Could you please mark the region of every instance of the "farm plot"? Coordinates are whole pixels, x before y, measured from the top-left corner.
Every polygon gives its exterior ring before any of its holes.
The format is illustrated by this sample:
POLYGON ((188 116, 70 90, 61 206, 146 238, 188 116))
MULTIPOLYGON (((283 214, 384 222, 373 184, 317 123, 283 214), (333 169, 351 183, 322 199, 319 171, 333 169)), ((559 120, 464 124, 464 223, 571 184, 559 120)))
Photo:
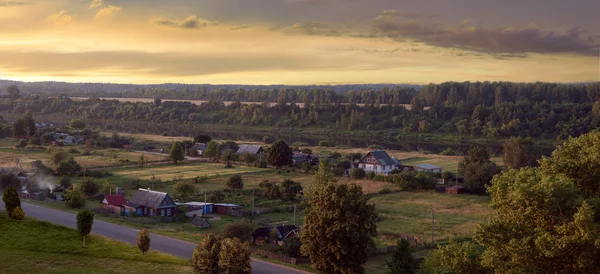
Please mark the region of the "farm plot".
POLYGON ((172 165, 156 166, 152 166, 141 168, 121 168, 109 170, 113 175, 134 180, 151 180, 153 176, 157 179, 164 181, 167 181, 175 179, 186 179, 198 177, 203 177, 228 176, 236 174, 255 173, 269 172, 271 170, 253 167, 243 166, 237 166, 233 168, 224 168, 224 164, 220 163, 197 163, 193 164, 172 165))

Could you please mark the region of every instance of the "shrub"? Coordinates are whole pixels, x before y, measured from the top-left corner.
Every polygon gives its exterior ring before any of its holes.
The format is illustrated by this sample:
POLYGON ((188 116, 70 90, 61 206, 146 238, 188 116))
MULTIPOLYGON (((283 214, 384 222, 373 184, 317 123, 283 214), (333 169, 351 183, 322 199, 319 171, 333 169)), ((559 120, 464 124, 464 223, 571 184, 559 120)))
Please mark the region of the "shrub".
POLYGON ((373 150, 378 149, 383 149, 383 147, 379 145, 375 144, 373 144, 367 147, 370 149, 375 149, 373 150))
POLYGON ((340 166, 337 166, 332 168, 332 172, 334 176, 338 176, 339 177, 344 175, 345 173, 346 168, 345 170, 345 168, 340 166))
POLYGON ((66 200, 65 205, 70 208, 82 208, 85 202, 84 199, 83 194, 78 188, 74 188, 74 189, 66 191, 65 192, 64 196, 65 202, 66 200))
POLYGON ((95 184, 91 178, 82 183, 83 192, 87 195, 91 197, 91 196, 95 196, 98 192, 99 191, 99 187, 96 183, 95 184))
POLYGON ((244 242, 249 242, 252 238, 253 226, 250 224, 246 222, 235 222, 237 223, 232 223, 228 224, 224 227, 224 231, 223 234, 225 238, 236 238, 244 242))
POLYGON ((25 216, 25 214, 23 210, 22 210, 20 206, 18 206, 14 208, 10 215, 11 218, 15 220, 23 220, 25 216))
POLYGON ((262 159, 259 161, 259 163, 258 167, 261 168, 267 168, 267 164, 266 160, 262 159))
POLYGON ((17 144, 16 147, 21 148, 26 147, 27 145, 27 141, 24 139, 20 139, 17 144))
POLYGON ((70 148, 68 151, 69 153, 74 154, 80 154, 80 151, 75 148, 70 148))
POLYGON ((225 194, 221 191, 214 191, 208 196, 208 200, 211 202, 222 202, 225 198, 225 194))
POLYGON ((384 195, 387 194, 391 194, 392 192, 392 190, 388 188, 384 188, 380 190, 379 190, 378 194, 384 195))
POLYGON ((453 149, 449 147, 449 148, 446 149, 440 152, 440 155, 452 156, 456 155, 456 153, 453 149))
POLYGON ((373 180, 375 178, 376 174, 374 171, 368 171, 370 172, 366 172, 366 178, 370 180, 373 180))
POLYGON ((274 139, 272 137, 268 136, 264 136, 262 140, 262 142, 266 144, 270 144, 274 142, 274 139))
POLYGON ((241 176, 239 175, 234 175, 230 177, 227 182, 227 186, 228 188, 233 190, 236 189, 243 189, 243 181, 241 176))
POLYGON ((385 176, 381 175, 375 175, 373 179, 375 181, 381 182, 385 181, 385 176))
POLYGON ((286 254, 291 257, 297 258, 301 256, 300 247, 301 249, 301 243, 300 238, 296 237, 292 237, 294 238, 288 238, 283 241, 283 249, 286 254))
POLYGON ((233 168, 233 165, 231 163, 227 163, 224 167, 225 168, 233 168))
POLYGON ((351 178, 354 179, 358 180, 363 179, 365 178, 366 174, 364 170, 365 169, 359 168, 353 168, 350 173, 351 178))
POLYGON ((162 132, 162 136, 169 136, 168 132, 164 131, 162 132))
POLYGON ((320 140, 319 142, 318 140, 317 146, 324 147, 329 147, 330 145, 328 141, 324 140, 320 140))

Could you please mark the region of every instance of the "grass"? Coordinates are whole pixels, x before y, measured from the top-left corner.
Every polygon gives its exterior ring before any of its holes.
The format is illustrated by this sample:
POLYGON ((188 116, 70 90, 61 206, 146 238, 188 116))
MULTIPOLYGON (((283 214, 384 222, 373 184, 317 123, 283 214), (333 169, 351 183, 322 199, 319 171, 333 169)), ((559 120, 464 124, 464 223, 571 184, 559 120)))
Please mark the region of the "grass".
POLYGON ((193 273, 189 261, 155 251, 151 251, 144 255, 135 246, 108 239, 97 235, 88 235, 86 242, 86 248, 82 246, 81 238, 75 230, 41 221, 29 219, 19 221, 9 220, 5 213, 1 211, 0 218, 0 246, 0 268, 2 273, 37 273, 41 271, 45 273, 153 273, 157 272, 186 273, 193 273))

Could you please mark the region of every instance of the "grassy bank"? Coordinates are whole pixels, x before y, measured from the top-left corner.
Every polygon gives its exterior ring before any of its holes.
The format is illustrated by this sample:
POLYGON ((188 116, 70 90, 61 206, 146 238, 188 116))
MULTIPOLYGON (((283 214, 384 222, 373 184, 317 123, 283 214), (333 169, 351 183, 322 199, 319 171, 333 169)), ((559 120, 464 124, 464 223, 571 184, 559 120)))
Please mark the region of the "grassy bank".
POLYGON ((193 273, 188 261, 172 256, 154 251, 143 255, 135 246, 119 242, 95 235, 90 235, 86 241, 86 247, 82 247, 82 241, 75 230, 41 221, 29 219, 18 221, 10 220, 4 212, 0 212, 0 259, 0 272, 7 273, 58 273, 155 273, 159 272, 182 273, 193 273))

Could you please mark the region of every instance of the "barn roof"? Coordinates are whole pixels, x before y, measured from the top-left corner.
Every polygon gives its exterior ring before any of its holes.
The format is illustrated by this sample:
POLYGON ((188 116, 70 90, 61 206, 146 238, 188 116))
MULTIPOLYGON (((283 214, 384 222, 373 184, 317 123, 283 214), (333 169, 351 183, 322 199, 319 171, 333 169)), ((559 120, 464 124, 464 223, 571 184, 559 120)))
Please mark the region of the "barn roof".
POLYGON ((154 208, 158 208, 163 201, 168 195, 167 193, 149 190, 140 188, 129 202, 136 204, 146 207, 154 208))
POLYGON ((377 161, 384 166, 401 164, 398 160, 391 158, 386 151, 382 150, 374 150, 376 151, 371 151, 369 154, 376 158, 377 161))
POLYGON ((105 203, 111 205, 116 206, 121 206, 126 204, 127 202, 123 195, 121 194, 117 194, 119 195, 108 195, 104 196, 104 200, 107 202, 105 203))
POLYGON ((243 154, 247 153, 253 155, 251 154, 255 154, 259 153, 262 148, 260 145, 256 145, 244 144, 240 146, 236 153, 237 154, 243 154))
POLYGON ((419 168, 428 170, 435 169, 441 169, 441 167, 436 165, 430 164, 424 163, 426 164, 420 164, 414 165, 414 167, 418 167, 419 168))

